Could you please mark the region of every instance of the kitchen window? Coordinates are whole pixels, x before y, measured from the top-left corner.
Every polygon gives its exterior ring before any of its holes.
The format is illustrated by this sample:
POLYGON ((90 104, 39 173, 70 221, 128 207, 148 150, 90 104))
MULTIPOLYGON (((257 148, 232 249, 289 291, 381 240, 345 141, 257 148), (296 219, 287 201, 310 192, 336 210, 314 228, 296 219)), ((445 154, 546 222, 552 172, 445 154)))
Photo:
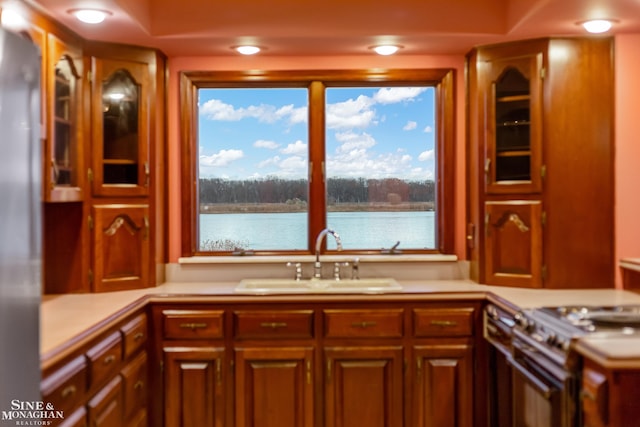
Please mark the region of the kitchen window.
MULTIPOLYGON (((186 72, 181 75, 182 136, 183 256, 203 255, 313 253, 316 235, 329 226, 341 235, 344 253, 385 253, 399 242, 396 249, 405 253, 451 253, 453 249, 453 70, 421 70, 282 72, 186 72)), ((336 251, 335 241, 328 239, 327 250, 336 251)))

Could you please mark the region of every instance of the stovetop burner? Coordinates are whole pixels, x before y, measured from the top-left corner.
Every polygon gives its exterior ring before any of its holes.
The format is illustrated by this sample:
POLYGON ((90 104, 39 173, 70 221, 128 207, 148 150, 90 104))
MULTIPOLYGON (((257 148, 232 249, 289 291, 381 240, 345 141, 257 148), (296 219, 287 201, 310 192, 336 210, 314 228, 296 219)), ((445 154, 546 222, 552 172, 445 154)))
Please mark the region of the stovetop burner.
POLYGON ((616 306, 575 306, 545 307, 538 310, 580 329, 585 332, 619 332, 627 334, 640 332, 640 306, 636 305, 620 305, 616 306))

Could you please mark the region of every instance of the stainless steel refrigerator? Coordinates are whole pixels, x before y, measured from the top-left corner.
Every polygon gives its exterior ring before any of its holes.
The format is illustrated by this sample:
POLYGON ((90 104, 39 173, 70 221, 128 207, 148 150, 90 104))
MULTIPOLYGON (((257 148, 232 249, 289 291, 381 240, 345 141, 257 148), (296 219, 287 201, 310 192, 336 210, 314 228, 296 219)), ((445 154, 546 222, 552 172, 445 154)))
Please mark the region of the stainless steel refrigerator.
POLYGON ((10 411, 23 402, 32 402, 41 400, 39 389, 40 377, 39 346, 39 309, 41 297, 41 188, 40 70, 41 64, 39 51, 31 42, 15 34, 0 29, 0 425, 16 425, 16 419, 10 420, 10 411))

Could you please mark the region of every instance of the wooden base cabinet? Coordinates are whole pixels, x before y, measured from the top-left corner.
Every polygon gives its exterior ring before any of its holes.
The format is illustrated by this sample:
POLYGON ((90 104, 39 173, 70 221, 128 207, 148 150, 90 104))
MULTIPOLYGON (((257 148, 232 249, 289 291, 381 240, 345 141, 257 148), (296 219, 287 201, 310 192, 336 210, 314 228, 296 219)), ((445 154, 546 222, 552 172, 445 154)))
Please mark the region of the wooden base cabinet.
POLYGON ((331 347, 324 350, 326 365, 325 394, 325 426, 330 427, 393 427, 403 425, 403 347, 357 347, 335 348, 331 347))
POLYGON ((587 427, 624 427, 637 425, 640 418, 640 408, 635 397, 640 395, 640 371, 632 369, 608 369, 586 358, 583 365, 580 396, 582 413, 582 426, 587 427))
POLYGON ((415 426, 437 426, 474 427, 473 407, 474 403, 472 389, 469 385, 473 383, 473 369, 474 365, 473 346, 465 343, 457 343, 441 344, 435 343, 415 346, 413 352, 415 363, 414 398, 414 412, 415 426))
POLYGON ((213 426, 254 427, 484 427, 483 415, 478 412, 487 396, 477 395, 475 383, 486 378, 473 370, 476 359, 475 331, 481 330, 480 301, 468 301, 416 303, 412 301, 368 302, 323 302, 303 301, 275 302, 269 299, 260 302, 232 299, 208 304, 158 303, 152 307, 158 368, 153 389, 161 390, 162 398, 155 397, 151 414, 152 425, 171 427, 213 426))
POLYGON ((149 369, 147 348, 148 326, 146 314, 141 312, 135 312, 126 318, 110 326, 103 326, 98 334, 87 343, 55 363, 43 369, 41 386, 42 400, 64 414, 64 419, 51 420, 51 426, 77 427, 147 427, 149 379, 149 369))
POLYGON ((164 394, 164 407, 165 419, 164 426, 169 427, 218 427, 224 425, 224 414, 225 402, 223 388, 222 364, 224 359, 224 348, 214 347, 167 347, 163 351, 165 379, 164 394))
POLYGON ((286 347, 270 348, 253 347, 235 349, 235 427, 275 427, 280 426, 303 427, 314 427, 314 349, 310 347, 286 347))

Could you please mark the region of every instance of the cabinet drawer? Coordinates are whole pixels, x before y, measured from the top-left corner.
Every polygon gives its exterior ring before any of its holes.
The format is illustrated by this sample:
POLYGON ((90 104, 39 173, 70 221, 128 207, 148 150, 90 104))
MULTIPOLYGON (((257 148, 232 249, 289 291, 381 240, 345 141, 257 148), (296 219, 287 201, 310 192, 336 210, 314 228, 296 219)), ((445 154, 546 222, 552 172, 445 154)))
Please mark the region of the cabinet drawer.
POLYGON ((285 310, 281 311, 276 310, 272 311, 234 311, 234 320, 235 338, 242 339, 303 338, 312 338, 314 334, 313 331, 313 310, 285 310))
POLYGON ((149 427, 147 413, 146 409, 141 409, 138 413, 134 414, 136 415, 127 421, 126 426, 128 427, 149 427))
POLYGON ((87 427, 88 425, 87 416, 87 412, 84 406, 79 408, 69 416, 65 411, 64 415, 64 419, 57 427, 87 427))
POLYGON ((146 314, 141 314, 130 321, 121 328, 121 331, 123 335, 124 343, 124 359, 127 359, 146 343, 147 339, 147 318, 146 314))
POLYGON ((223 311, 203 310, 165 310, 163 313, 164 337, 170 339, 190 339, 219 338, 223 338, 223 311))
POLYGON ((329 338, 383 337, 403 337, 403 309, 388 309, 386 310, 324 310, 324 316, 325 336, 329 338))
POLYGON ((123 352, 123 346, 120 332, 119 331, 112 334, 98 344, 87 351, 87 357, 89 360, 90 388, 102 382, 106 379, 114 376, 119 370, 123 352))
POLYGON ((121 376, 117 375, 104 387, 87 403, 89 424, 92 427, 111 427, 122 426, 123 417, 122 400, 122 381, 121 376))
POLYGON ((125 416, 131 415, 147 406, 148 377, 147 354, 144 352, 139 355, 131 362, 125 366, 121 372, 124 382, 124 404, 125 416))
POLYGON ((55 409, 69 413, 83 401, 88 383, 87 366, 85 357, 83 355, 74 359, 50 375, 42 381, 41 390, 44 401, 52 404, 55 409))
POLYGON ((473 335, 473 318, 474 308, 449 308, 435 309, 415 309, 413 313, 415 336, 420 337, 459 336, 469 336, 473 335))

